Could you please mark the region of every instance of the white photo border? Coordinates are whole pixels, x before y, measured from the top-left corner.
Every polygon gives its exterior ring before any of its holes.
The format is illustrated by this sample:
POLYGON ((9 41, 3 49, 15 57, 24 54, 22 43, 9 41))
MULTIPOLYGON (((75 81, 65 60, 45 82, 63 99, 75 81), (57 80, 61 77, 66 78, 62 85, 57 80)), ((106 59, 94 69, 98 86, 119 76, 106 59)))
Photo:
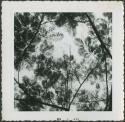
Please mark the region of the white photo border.
POLYGON ((31 121, 35 120, 37 121, 42 120, 42 121, 46 120, 46 121, 50 120, 52 121, 60 119, 63 120, 83 120, 87 121, 108 120, 115 120, 115 121, 124 119, 124 112, 123 114, 124 108, 124 74, 124 30, 123 5, 122 1, 67 1, 21 1, 3 1, 2 4, 2 85, 2 120, 10 121, 14 120, 15 121, 20 120, 24 121, 25 120, 31 120, 31 121), (23 112, 15 111, 14 108, 14 13, 17 12, 112 12, 113 18, 112 17, 113 22, 112 25, 113 29, 112 34, 113 32, 112 41, 112 67, 113 65, 112 71, 113 101, 113 110, 111 111, 107 111, 77 112, 49 112, 45 111, 35 112, 23 112))

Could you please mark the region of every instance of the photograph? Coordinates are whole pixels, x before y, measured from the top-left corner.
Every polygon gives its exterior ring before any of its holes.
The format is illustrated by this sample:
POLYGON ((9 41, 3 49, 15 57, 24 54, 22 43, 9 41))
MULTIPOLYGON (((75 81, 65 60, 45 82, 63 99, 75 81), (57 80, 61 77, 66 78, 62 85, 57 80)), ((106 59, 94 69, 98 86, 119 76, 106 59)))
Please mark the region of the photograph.
POLYGON ((15 110, 22 111, 112 111, 112 51, 111 53, 112 45, 112 13, 96 13, 92 12, 86 13, 47 13, 29 12, 31 13, 23 12, 21 13, 17 12, 14 15, 14 82, 14 104, 15 110))
POLYGON ((1 121, 120 121, 124 120, 124 11, 123 2, 113 1, 37 1, 2 1, 1 8, 1 32, 2 38, 1 55, 2 59, 1 63, 2 69, 1 75, 2 79, 1 86, 2 87, 1 92, 1 121))

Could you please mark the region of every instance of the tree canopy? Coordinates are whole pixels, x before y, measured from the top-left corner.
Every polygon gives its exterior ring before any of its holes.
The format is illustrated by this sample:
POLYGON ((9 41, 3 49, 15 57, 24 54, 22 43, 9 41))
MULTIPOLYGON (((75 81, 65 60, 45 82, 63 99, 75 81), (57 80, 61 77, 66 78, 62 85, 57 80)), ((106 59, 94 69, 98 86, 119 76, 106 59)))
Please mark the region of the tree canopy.
POLYGON ((15 84, 14 101, 15 109, 22 111, 85 111, 112 111, 112 57, 111 51, 112 47, 112 13, 102 13, 99 17, 97 13, 32 13, 25 13, 15 13, 14 18, 14 61, 15 75, 14 80, 15 84), (83 36, 85 32, 87 36, 83 36), (81 36, 76 36, 81 34, 81 36))

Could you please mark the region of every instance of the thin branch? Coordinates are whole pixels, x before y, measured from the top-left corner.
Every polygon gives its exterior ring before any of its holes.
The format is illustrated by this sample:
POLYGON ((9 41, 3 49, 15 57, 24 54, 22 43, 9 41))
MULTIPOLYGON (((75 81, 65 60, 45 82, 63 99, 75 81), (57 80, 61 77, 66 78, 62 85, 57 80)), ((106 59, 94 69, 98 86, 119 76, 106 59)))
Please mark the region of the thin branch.
MULTIPOLYGON (((40 103, 41 104, 45 105, 56 108, 67 111, 69 111, 69 109, 67 108, 61 107, 57 105, 53 104, 55 105, 47 103, 41 101, 41 99, 35 99, 33 98, 35 97, 33 97, 27 92, 28 91, 22 88, 20 83, 15 79, 17 78, 14 78, 14 79, 19 86, 20 90, 21 88, 25 94, 35 101, 40 103)), ((17 100, 17 99, 16 98, 16 100, 17 100)), ((21 99, 20 98, 20 100, 21 100, 21 99)))
POLYGON ((44 14, 41 18, 39 25, 35 34, 34 35, 34 36, 29 42, 24 49, 23 54, 22 52, 22 57, 24 54, 27 50, 36 37, 36 36, 38 33, 42 22, 44 18, 44 14))
POLYGON ((71 101, 69 105, 69 109, 72 103, 76 97, 80 89, 84 83, 88 78, 91 74, 93 70, 91 71, 90 71, 86 77, 80 85, 75 94, 74 95, 74 96, 71 101))
POLYGON ((75 69, 74 73, 77 79, 77 80, 81 86, 81 83, 77 74, 76 69, 75 69))
POLYGON ((101 62, 98 64, 97 62, 96 66, 92 69, 91 70, 87 75, 83 81, 80 85, 75 94, 74 95, 74 96, 71 101, 69 105, 69 110, 70 108, 70 107, 77 95, 80 89, 85 82, 88 78, 93 72, 93 71, 101 65, 103 58, 102 58, 101 62))
POLYGON ((17 84, 20 84, 16 79, 15 77, 14 79, 17 84))
POLYGON ((20 24, 22 26, 20 27, 24 27, 22 23, 18 17, 18 16, 19 15, 15 16, 20 24))
MULTIPOLYGON (((43 102, 39 99, 34 99, 34 101, 43 105, 49 106, 55 108, 61 109, 62 110, 69 111, 69 109, 55 105, 43 102)), ((24 99, 19 99, 15 98, 15 100, 24 101, 26 100, 24 99)))
POLYGON ((87 13, 84 14, 87 16, 87 17, 96 35, 102 46, 105 50, 111 59, 112 59, 112 56, 110 52, 106 46, 105 45, 101 38, 101 37, 97 29, 96 28, 95 24, 94 23, 91 19, 87 13))
POLYGON ((44 18, 44 14, 41 18, 41 19, 36 32, 31 40, 27 43, 22 52, 22 53, 19 58, 21 61, 23 59, 24 55, 29 47, 30 47, 32 43, 36 37, 39 32, 40 27, 42 22, 44 18))
POLYGON ((42 24, 43 25, 51 22, 55 22, 53 21, 47 21, 42 23, 42 22, 44 18, 44 14, 41 18, 41 19, 36 32, 33 37, 27 44, 24 48, 22 53, 20 57, 20 59, 22 59, 25 53, 32 43, 36 37, 39 32, 39 30, 42 24))
POLYGON ((111 84, 111 89, 109 97, 107 109, 105 110, 109 111, 110 110, 111 112, 112 108, 112 86, 111 84))
POLYGON ((108 105, 108 86, 107 73, 107 65, 106 58, 106 54, 105 56, 105 68, 106 80, 106 104, 105 111, 107 109, 108 105))

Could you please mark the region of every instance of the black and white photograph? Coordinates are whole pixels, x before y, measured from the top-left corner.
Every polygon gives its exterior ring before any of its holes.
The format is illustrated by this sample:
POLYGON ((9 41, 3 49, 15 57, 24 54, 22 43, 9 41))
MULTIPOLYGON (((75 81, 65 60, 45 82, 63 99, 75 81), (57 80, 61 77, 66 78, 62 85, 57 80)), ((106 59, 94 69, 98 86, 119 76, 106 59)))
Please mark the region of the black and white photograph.
POLYGON ((2 116, 3 120, 19 120, 23 121, 28 120, 43 120, 71 120, 80 121, 84 120, 88 121, 105 120, 122 120, 123 118, 124 97, 123 72, 124 69, 123 64, 124 57, 123 48, 124 33, 123 28, 123 9, 122 2, 110 2, 106 1, 102 2, 93 1, 89 2, 81 1, 39 1, 11 2, 4 1, 2 4, 2 116))
POLYGON ((111 53, 112 45, 112 13, 27 13, 15 13, 14 16, 14 82, 14 105, 16 110, 23 111, 112 111, 112 51, 111 53))

